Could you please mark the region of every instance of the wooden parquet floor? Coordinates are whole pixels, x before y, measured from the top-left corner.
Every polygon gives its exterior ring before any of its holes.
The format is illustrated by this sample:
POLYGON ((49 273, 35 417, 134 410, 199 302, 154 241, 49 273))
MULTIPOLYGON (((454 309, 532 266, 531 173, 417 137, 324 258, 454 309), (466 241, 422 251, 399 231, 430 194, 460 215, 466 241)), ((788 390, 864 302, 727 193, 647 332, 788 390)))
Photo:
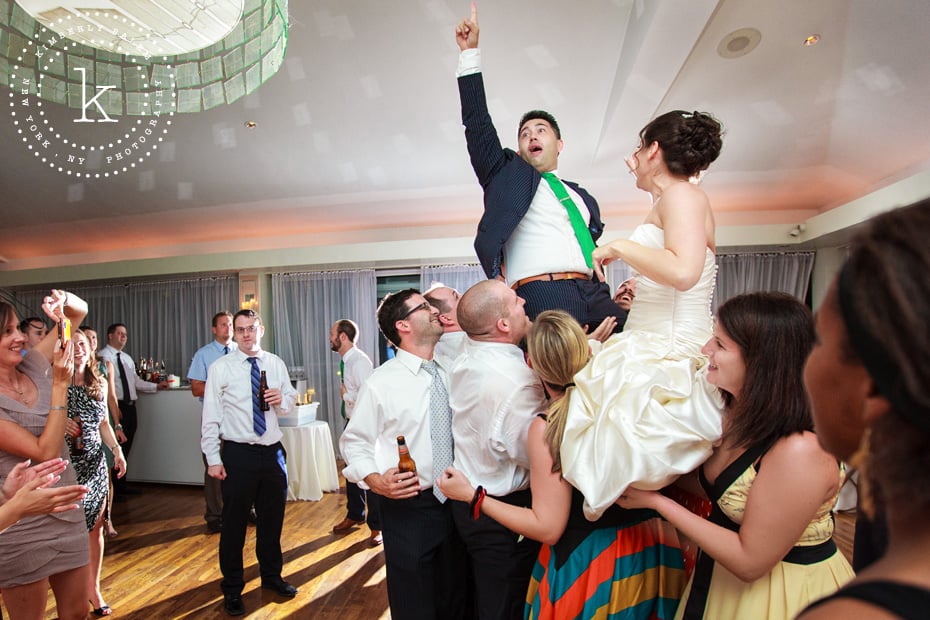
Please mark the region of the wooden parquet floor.
MULTIPOLYGON (((101 585, 104 598, 114 611, 112 618, 141 619, 187 619, 208 620, 229 618, 223 610, 218 561, 219 534, 209 534, 203 520, 204 503, 202 487, 136 484, 143 492, 114 505, 114 524, 120 536, 106 541, 101 585)), ((261 587, 254 547, 254 527, 249 528, 244 555, 246 586, 242 596, 247 614, 243 618, 254 620, 287 618, 333 620, 389 619, 382 548, 369 546, 367 526, 363 526, 342 537, 331 534, 331 527, 345 516, 344 486, 341 493, 326 493, 320 502, 291 502, 287 504, 282 537, 285 579, 300 589, 295 599, 287 599, 261 587)), ((50 593, 46 618, 55 618, 54 600, 50 593)))
MULTIPOLYGON (((119 532, 118 538, 107 540, 101 584, 103 595, 114 611, 113 618, 210 620, 230 618, 223 612, 217 553, 219 535, 207 533, 203 519, 203 496, 201 487, 138 484, 143 493, 114 506, 114 522, 119 532)), ((254 552, 254 528, 250 527, 244 554, 247 584, 243 596, 247 619, 389 620, 382 547, 369 547, 367 527, 357 528, 345 536, 332 535, 331 526, 345 516, 344 486, 341 493, 326 493, 320 502, 288 502, 282 538, 286 579, 300 589, 296 598, 289 600, 261 588, 254 552)), ((837 514, 837 545, 850 558, 854 513, 837 514)), ((46 618, 55 618, 54 599, 50 594, 46 618)))

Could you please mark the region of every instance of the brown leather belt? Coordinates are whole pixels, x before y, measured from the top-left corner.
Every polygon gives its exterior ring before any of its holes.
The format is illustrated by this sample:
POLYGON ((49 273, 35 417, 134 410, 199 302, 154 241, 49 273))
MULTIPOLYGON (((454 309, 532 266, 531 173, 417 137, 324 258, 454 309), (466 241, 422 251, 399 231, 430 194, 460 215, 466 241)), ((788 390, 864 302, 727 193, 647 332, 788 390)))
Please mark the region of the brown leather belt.
POLYGON ((544 280, 547 281, 570 280, 575 279, 590 280, 590 276, 584 273, 578 272, 559 272, 557 273, 550 273, 542 274, 521 279, 514 283, 511 288, 515 290, 524 285, 531 282, 544 280))

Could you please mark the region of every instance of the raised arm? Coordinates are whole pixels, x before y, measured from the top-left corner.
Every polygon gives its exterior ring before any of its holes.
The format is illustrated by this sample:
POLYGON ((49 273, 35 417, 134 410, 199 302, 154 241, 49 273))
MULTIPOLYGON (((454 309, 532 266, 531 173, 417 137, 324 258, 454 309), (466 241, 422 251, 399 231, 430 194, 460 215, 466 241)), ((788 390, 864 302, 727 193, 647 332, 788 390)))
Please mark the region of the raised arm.
POLYGON ((65 428, 67 417, 67 390, 73 374, 73 343, 69 339, 63 348, 54 352, 53 381, 51 390, 50 409, 43 432, 37 437, 21 426, 9 420, 0 420, 0 449, 22 458, 30 459, 37 462, 44 461, 61 456, 64 444, 65 428))
POLYGON ((628 489, 617 503, 626 508, 653 508, 715 560, 742 580, 751 582, 769 573, 797 542, 821 505, 836 493, 839 482, 838 462, 820 448, 814 433, 803 433, 782 439, 765 455, 762 466, 750 489, 743 519, 738 532, 734 532, 705 520, 668 498, 657 493, 628 489))
MULTIPOLYGON (((542 419, 537 418, 531 425, 528 436, 528 447, 530 463, 530 480, 532 495, 532 508, 514 506, 487 496, 481 504, 481 511, 510 530, 546 544, 555 544, 563 534, 568 521, 571 499, 571 486, 562 479, 560 474, 552 472, 553 459, 543 436, 546 424, 542 419)), ((453 499, 470 502, 474 496, 475 489, 462 472, 450 467, 437 482, 442 492, 453 499)))
POLYGON ((64 318, 68 318, 75 330, 87 315, 88 307, 84 300, 72 293, 54 288, 43 300, 42 308, 45 313, 53 322, 54 326, 36 348, 52 363, 54 354, 60 337, 59 330, 59 322, 64 318))
POLYGON ((476 49, 478 46, 479 30, 476 4, 472 1, 471 6, 471 14, 470 18, 464 18, 456 27, 456 41, 461 51, 468 49, 476 49))
POLYGON ((702 189, 689 183, 674 183, 667 188, 656 205, 653 213, 664 232, 665 248, 659 249, 646 247, 627 239, 616 240, 595 249, 592 256, 595 271, 603 277, 602 266, 619 259, 629 264, 632 268, 655 282, 683 291, 690 289, 697 283, 702 273, 706 248, 714 249, 712 217, 708 200, 702 189))

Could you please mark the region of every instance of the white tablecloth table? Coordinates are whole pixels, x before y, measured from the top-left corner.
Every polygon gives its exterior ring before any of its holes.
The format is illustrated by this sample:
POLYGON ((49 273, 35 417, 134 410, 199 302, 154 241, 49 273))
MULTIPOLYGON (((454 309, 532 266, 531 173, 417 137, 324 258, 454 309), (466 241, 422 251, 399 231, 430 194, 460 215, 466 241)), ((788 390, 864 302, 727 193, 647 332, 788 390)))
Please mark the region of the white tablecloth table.
POLYGON ((319 501, 323 496, 323 492, 334 492, 339 490, 339 482, 331 432, 327 423, 322 421, 314 421, 303 425, 291 427, 281 427, 283 435, 282 442, 287 454, 287 469, 289 481, 288 500, 306 500, 319 501))

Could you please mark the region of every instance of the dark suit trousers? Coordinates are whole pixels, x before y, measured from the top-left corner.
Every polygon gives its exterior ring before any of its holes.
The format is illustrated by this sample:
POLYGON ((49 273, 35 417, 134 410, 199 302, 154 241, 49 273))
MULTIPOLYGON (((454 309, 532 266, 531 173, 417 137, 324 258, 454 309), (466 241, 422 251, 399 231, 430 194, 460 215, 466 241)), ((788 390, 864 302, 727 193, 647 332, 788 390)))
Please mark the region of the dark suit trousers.
MULTIPOLYGON (((521 537, 484 514, 479 515, 478 521, 472 519, 468 503, 450 500, 454 522, 468 553, 474 582, 474 601, 475 617, 481 620, 522 620, 530 577, 540 549, 539 542, 521 537)), ((530 490, 524 490, 497 499, 513 505, 529 507, 531 500, 530 490)))
POLYGON ((223 507, 222 490, 222 481, 212 477, 207 472, 208 464, 207 466, 206 456, 202 454, 202 458, 205 467, 204 474, 204 486, 205 508, 204 518, 207 523, 219 525, 222 521, 222 511, 223 507))
POLYGON ((365 520, 371 530, 381 530, 381 524, 380 515, 377 504, 378 494, 361 488, 357 484, 347 480, 346 485, 347 509, 347 517, 356 521, 361 521, 365 520))
POLYGON ((466 592, 466 558, 462 544, 456 532, 448 505, 439 503, 430 489, 411 499, 401 500, 379 497, 384 538, 384 550, 388 595, 392 619, 397 620, 460 620, 464 618, 464 604, 466 592))
POLYGON ((563 310, 569 313, 583 326, 588 325, 590 330, 594 330, 608 315, 618 318, 615 332, 621 331, 628 314, 613 301, 609 287, 606 283, 587 280, 576 279, 551 281, 541 280, 530 282, 516 289, 516 294, 525 300, 525 312, 532 319, 545 310, 563 310))
POLYGON ((281 577, 283 562, 280 541, 287 496, 286 452, 280 442, 270 446, 255 445, 224 441, 221 452, 227 478, 222 482, 223 504, 222 527, 219 546, 219 561, 223 577, 221 588, 224 594, 240 594, 244 586, 242 557, 250 509, 254 504, 257 516, 256 531, 256 554, 263 582, 274 581, 281 577))
MULTIPOLYGON (((127 461, 131 450, 138 425, 138 421, 136 407, 134 401, 117 401, 121 416, 120 422, 123 432, 127 438, 126 442, 122 444, 123 454, 127 461)), ((125 477, 119 478, 114 471, 112 478, 116 495, 118 495, 127 488, 127 482, 125 477)))

